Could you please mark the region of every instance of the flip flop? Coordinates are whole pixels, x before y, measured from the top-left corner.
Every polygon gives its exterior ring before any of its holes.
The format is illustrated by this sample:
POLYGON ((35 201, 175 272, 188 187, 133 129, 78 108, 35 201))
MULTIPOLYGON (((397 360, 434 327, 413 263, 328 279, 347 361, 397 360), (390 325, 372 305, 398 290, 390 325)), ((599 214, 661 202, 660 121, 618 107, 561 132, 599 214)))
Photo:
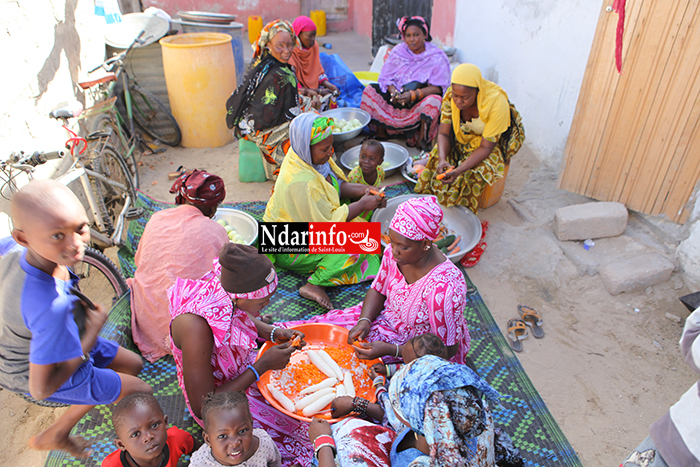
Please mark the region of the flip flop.
POLYGON ((177 170, 168 174, 168 179, 173 180, 178 178, 186 172, 186 170, 183 165, 179 166, 177 170))
POLYGON ((511 348, 516 352, 520 352, 523 350, 523 346, 521 340, 525 339, 528 335, 528 329, 524 321, 517 318, 513 318, 508 321, 508 330, 507 334, 510 342, 511 348))
POLYGON ((529 326, 532 328, 533 336, 538 339, 542 338, 546 335, 541 327, 543 323, 541 316, 532 308, 526 305, 519 305, 518 309, 521 315, 522 320, 529 326))

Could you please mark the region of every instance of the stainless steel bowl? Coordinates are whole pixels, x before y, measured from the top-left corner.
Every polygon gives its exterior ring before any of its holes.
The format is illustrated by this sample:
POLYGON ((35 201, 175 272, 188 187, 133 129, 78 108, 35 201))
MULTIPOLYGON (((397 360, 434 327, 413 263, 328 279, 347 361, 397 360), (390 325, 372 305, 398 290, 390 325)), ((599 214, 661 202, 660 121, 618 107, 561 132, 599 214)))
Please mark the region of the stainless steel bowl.
MULTIPOLYGON (((387 178, 394 174, 401 166, 405 165, 409 158, 409 154, 407 149, 397 144, 388 142, 382 142, 385 152, 384 161, 381 166, 384 170, 387 178)), ((340 158, 340 162, 346 169, 351 170, 358 166, 359 162, 359 155, 361 148, 360 144, 345 151, 340 158)))
MULTIPOLYGON (((461 206, 445 207, 440 205, 444 215, 443 220, 443 224, 456 235, 461 236, 459 243, 460 251, 446 256, 454 263, 460 261, 466 253, 473 249, 478 243, 481 237, 482 231, 481 224, 478 218, 473 212, 466 208, 461 206)), ((434 195, 424 195, 414 194, 412 195, 404 195, 389 199, 386 208, 376 210, 373 215, 371 221, 381 223, 381 230, 382 234, 388 233, 389 226, 392 219, 399 204, 412 198, 419 197, 432 196, 434 195)), ((386 246, 385 242, 382 241, 382 245, 386 246)))
POLYGON ((193 22, 216 23, 229 23, 236 20, 237 15, 196 11, 181 11, 177 14, 184 20, 193 22))
POLYGON ((258 235, 258 222, 249 214, 243 211, 230 208, 218 208, 216 214, 212 219, 216 221, 223 219, 242 236, 247 245, 251 245, 256 242, 258 235))
POLYGON ((352 108, 349 107, 345 108, 339 108, 326 111, 321 113, 322 116, 338 119, 342 119, 348 121, 357 118, 363 126, 354 130, 333 134, 334 142, 343 142, 351 139, 357 136, 362 130, 362 129, 368 125, 371 119, 369 113, 358 108, 352 108))

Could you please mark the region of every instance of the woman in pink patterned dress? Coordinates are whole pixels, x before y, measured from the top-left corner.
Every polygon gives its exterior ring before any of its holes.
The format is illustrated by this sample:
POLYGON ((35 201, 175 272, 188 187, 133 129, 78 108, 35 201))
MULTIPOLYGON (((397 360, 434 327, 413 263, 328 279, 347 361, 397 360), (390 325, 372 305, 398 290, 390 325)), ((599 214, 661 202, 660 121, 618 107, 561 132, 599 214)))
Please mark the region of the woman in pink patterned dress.
MULTIPOLYGON (((344 310, 334 310, 311 319, 306 322, 327 322, 350 329, 348 343, 352 344, 357 339, 367 341, 355 347, 359 358, 370 359, 385 357, 389 360, 401 358, 401 346, 414 336, 430 332, 440 337, 448 348, 450 361, 463 364, 469 350, 470 338, 463 312, 466 304, 466 283, 461 271, 432 244, 438 234, 443 213, 434 196, 414 198, 399 205, 390 225, 389 235, 392 244, 385 250, 379 271, 367 294, 363 303, 344 310)), ((301 323, 284 323, 286 328, 301 323)))
POLYGON ((168 291, 171 317, 171 343, 179 383, 191 415, 201 425, 202 400, 205 395, 224 391, 246 391, 256 428, 262 428, 270 435, 281 452, 283 465, 288 466, 295 464, 309 465, 312 454, 306 434, 308 424, 295 420, 272 407, 262 396, 254 383, 267 371, 285 368, 294 349, 288 342, 302 333, 268 325, 259 320, 260 310, 268 304, 277 287, 277 275, 266 255, 259 255, 256 248, 228 242, 222 249, 212 271, 198 280, 178 279, 168 291), (282 344, 273 347, 256 361, 258 337, 282 344))

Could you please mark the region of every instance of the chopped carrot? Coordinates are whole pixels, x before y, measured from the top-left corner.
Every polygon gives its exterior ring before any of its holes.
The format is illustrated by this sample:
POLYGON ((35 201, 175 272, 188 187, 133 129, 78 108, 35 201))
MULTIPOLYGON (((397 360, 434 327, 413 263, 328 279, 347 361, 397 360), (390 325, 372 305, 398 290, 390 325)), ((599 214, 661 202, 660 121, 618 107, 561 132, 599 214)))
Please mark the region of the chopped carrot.
POLYGON ((441 180, 448 174, 454 170, 454 167, 450 167, 449 169, 444 172, 436 176, 436 179, 441 180))
POLYGON ((301 337, 300 335, 296 335, 296 337, 292 340, 291 345, 293 347, 300 347, 301 341, 301 337))
POLYGON ((374 195, 378 195, 383 198, 386 196, 384 192, 379 191, 375 190, 370 190, 370 194, 374 195))
POLYGON ((425 166, 418 164, 414 164, 413 169, 414 173, 415 172, 419 177, 425 168, 425 166))
POLYGON ((381 237, 384 242, 388 244, 392 243, 391 242, 390 236, 382 234, 381 237))
POLYGON ((457 236, 453 243, 447 247, 447 250, 450 251, 455 248, 461 239, 461 236, 457 236))

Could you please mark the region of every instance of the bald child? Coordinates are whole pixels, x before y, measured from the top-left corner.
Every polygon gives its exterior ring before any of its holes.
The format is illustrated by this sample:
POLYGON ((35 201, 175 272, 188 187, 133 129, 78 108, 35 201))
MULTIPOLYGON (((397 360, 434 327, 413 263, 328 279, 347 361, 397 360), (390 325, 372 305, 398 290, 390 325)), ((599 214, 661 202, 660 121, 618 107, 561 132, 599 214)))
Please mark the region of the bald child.
POLYGON ((87 440, 69 436, 70 430, 93 406, 112 403, 133 392, 152 392, 150 386, 136 377, 143 367, 139 356, 98 335, 109 314, 100 304, 91 309, 69 291, 78 285, 78 278, 68 269, 81 260, 90 237, 88 218, 79 200, 67 187, 53 180, 40 180, 31 182, 17 192, 11 203, 14 240, 24 248, 6 255, 0 259, 0 386, 12 391, 31 395, 34 399, 69 404, 69 408, 54 424, 30 439, 29 447, 42 450, 64 450, 75 456, 86 457, 89 453, 87 440), (74 319, 74 311, 85 315, 84 329, 80 330, 74 319))

